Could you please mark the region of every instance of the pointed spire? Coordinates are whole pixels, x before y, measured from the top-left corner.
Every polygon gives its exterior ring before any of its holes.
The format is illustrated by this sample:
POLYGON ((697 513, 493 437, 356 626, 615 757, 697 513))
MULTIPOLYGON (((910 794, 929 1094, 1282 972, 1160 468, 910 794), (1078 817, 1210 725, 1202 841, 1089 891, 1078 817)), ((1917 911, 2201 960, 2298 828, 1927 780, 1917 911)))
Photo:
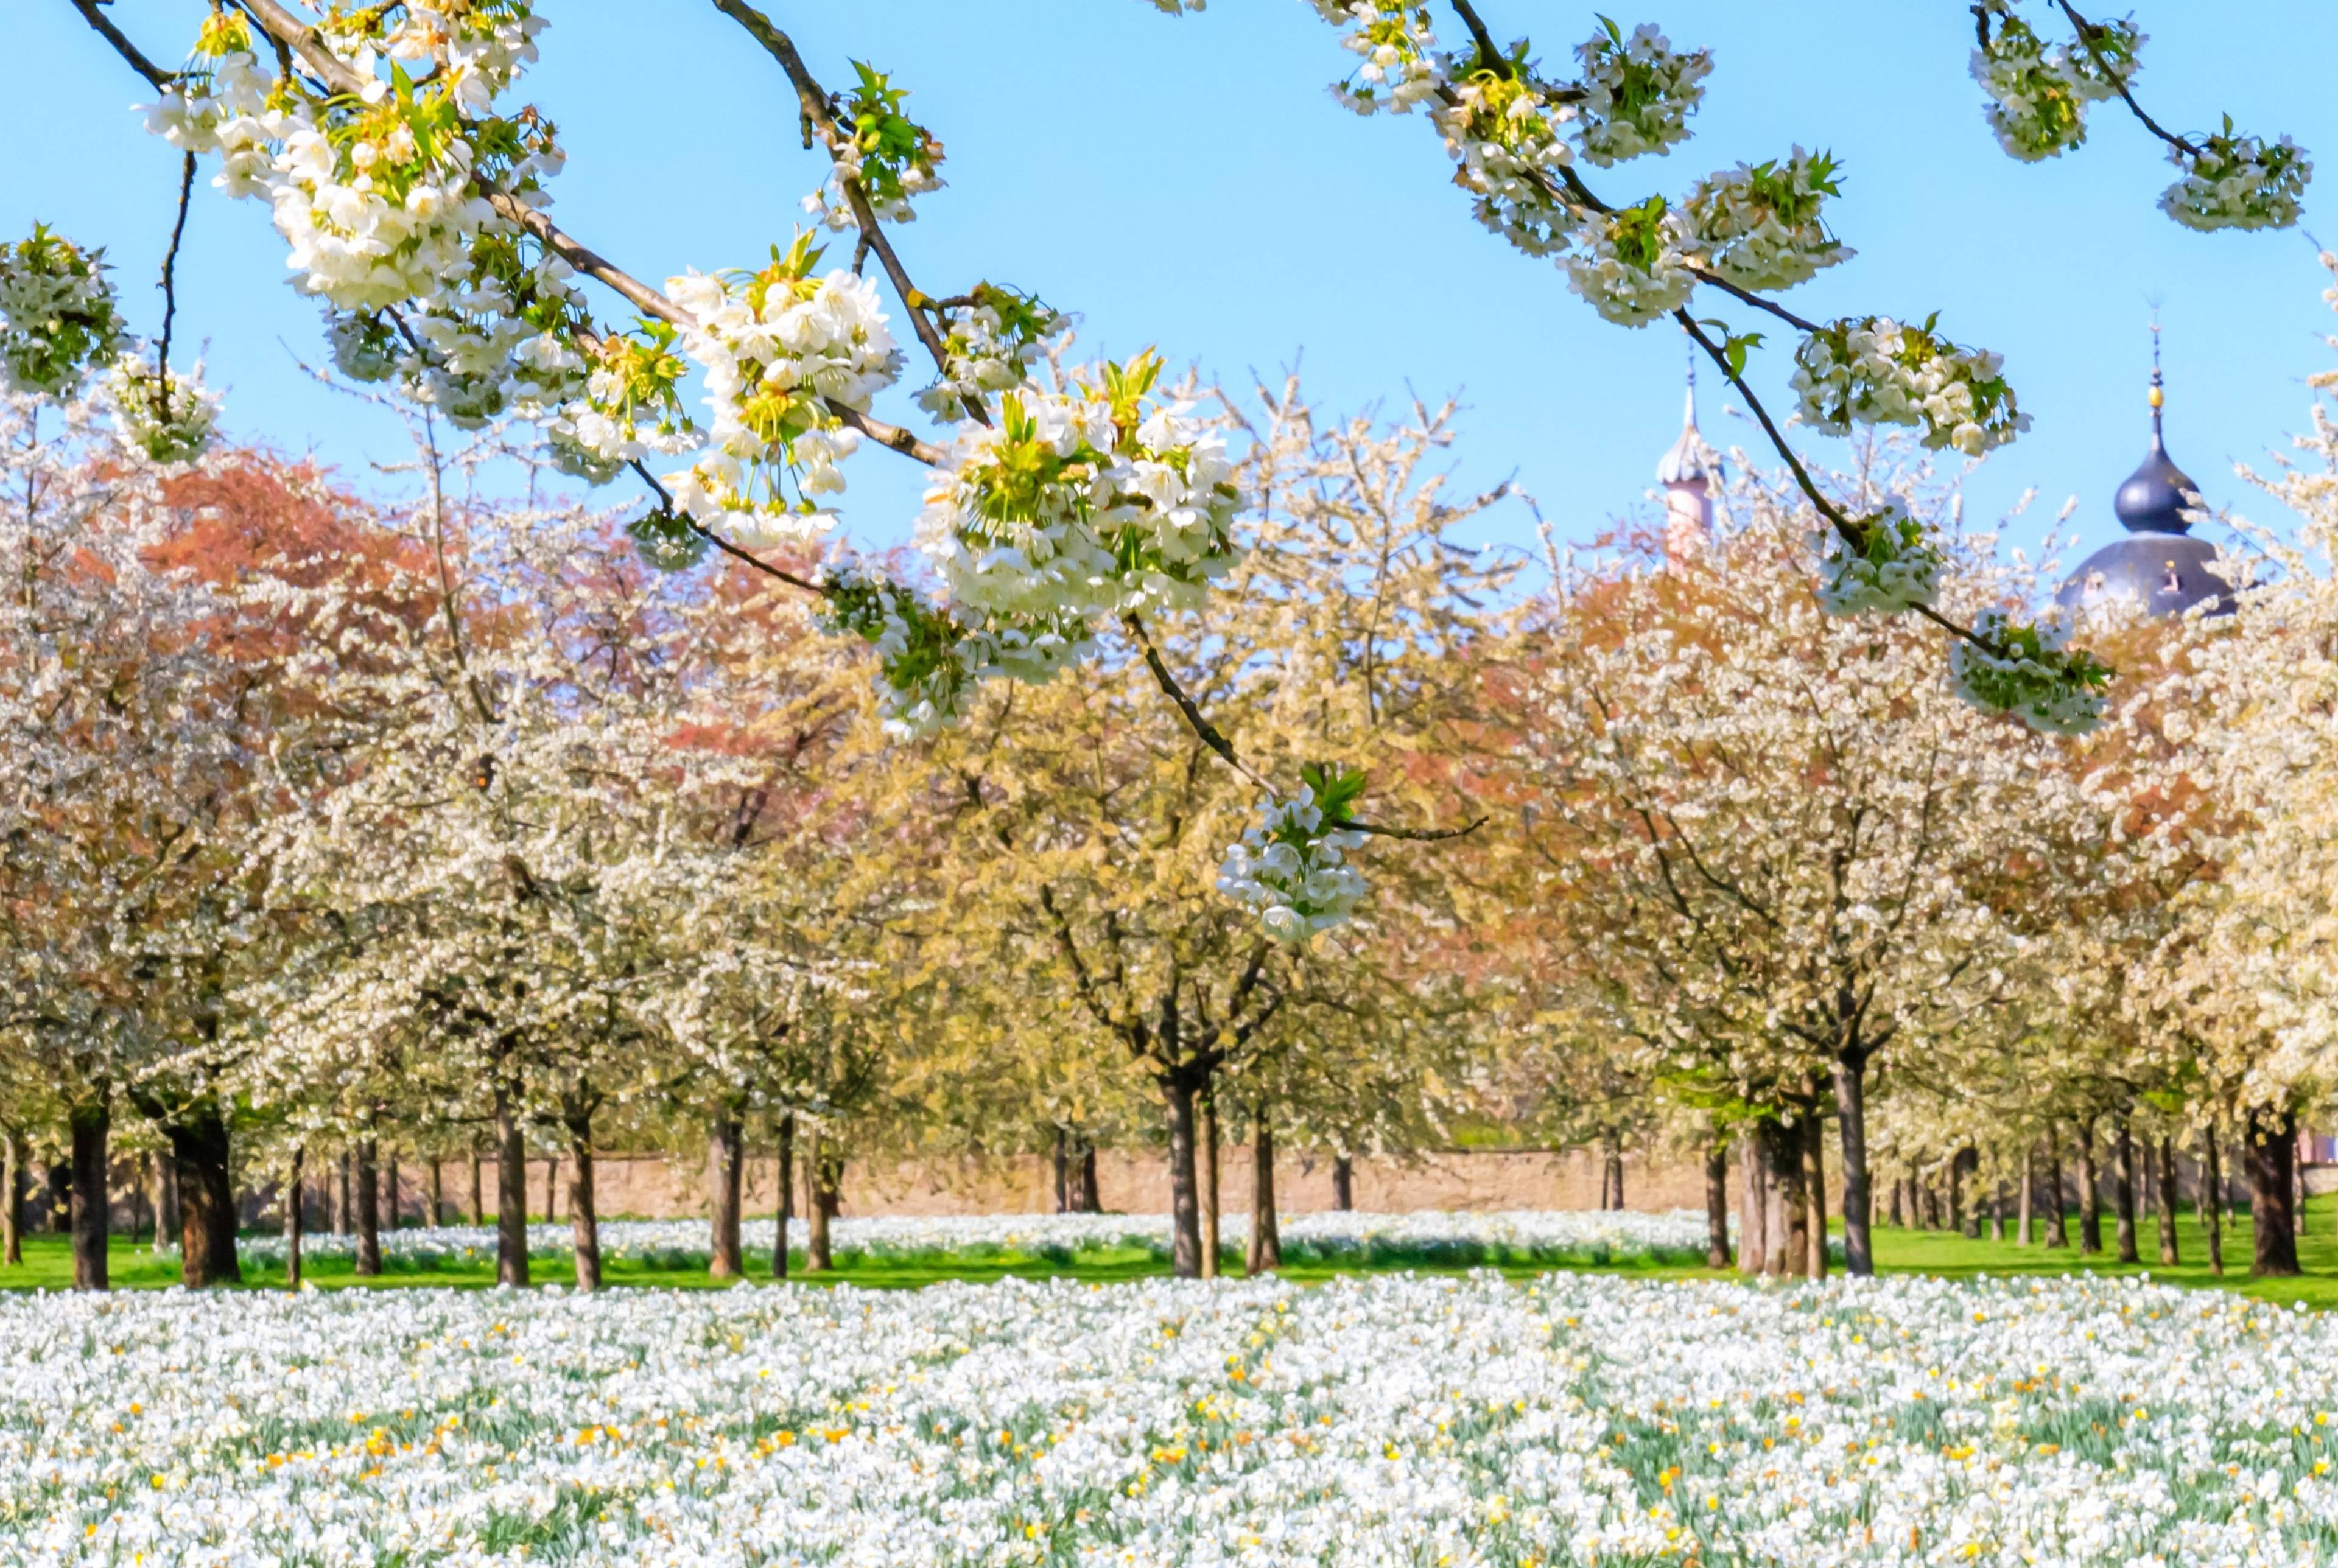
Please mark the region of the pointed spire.
POLYGON ((2165 446, 2163 422, 2165 397, 2161 354, 2161 330, 2156 309, 2152 324, 2153 365, 2148 397, 2152 425, 2150 449, 2143 464, 2122 484, 2114 499, 2114 513, 2130 533, 2181 534, 2189 530, 2185 513, 2193 504, 2197 486, 2171 460, 2165 446))
POLYGON ((2164 451, 2162 414, 2165 399, 2161 358, 2161 327, 2156 307, 2151 325, 2153 362, 2148 400, 2152 414, 2152 443, 2154 451, 2164 451))
POLYGON ((1656 471, 1657 481, 1664 485, 1695 485, 1700 486, 1718 476, 1718 466, 1712 447, 1706 443, 1697 425, 1695 362, 1692 356, 1687 366, 1683 428, 1679 436, 1660 460, 1656 471))
POLYGON ((1694 552, 1712 534, 1714 516, 1713 491, 1722 476, 1718 456, 1703 436, 1696 421, 1695 351, 1693 346, 1687 366, 1683 430, 1657 465, 1656 478, 1665 490, 1666 554, 1676 556, 1694 552))

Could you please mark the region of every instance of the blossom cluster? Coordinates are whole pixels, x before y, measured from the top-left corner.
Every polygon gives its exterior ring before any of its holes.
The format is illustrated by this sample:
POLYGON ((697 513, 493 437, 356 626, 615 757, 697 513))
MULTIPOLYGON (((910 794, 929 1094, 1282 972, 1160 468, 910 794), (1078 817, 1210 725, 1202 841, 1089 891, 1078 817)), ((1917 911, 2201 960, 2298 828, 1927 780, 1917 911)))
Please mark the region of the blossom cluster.
POLYGON ((1278 942, 1299 945, 1350 918, 1366 887, 1362 875, 1343 858, 1362 844, 1365 835, 1349 827, 1349 806, 1361 789, 1361 776, 1351 772, 1330 779, 1311 769, 1306 784, 1290 799, 1269 799, 1262 808, 1260 820, 1227 849, 1217 881, 1218 889, 1238 904, 1258 911, 1262 932, 1278 942))
POLYGON ((25 240, 0 247, 0 388, 11 393, 61 397, 72 396, 93 367, 112 361, 123 330, 101 250, 84 250, 38 223, 25 240))
POLYGON ((889 76, 856 61, 857 83, 841 107, 838 140, 831 144, 832 172, 827 185, 804 200, 803 207, 833 230, 853 228, 858 220, 846 191, 848 185, 856 187, 879 221, 903 222, 914 220, 913 199, 943 186, 938 169, 944 157, 941 143, 925 128, 899 113, 907 91, 892 85, 889 76))
POLYGON ((158 366, 142 353, 122 354, 107 376, 104 390, 123 444, 155 463, 189 463, 208 447, 222 402, 220 395, 203 385, 201 361, 183 375, 158 366))
POLYGON ((1860 543, 1856 547, 1839 531, 1828 534, 1817 596, 1822 607, 1832 614, 1896 613, 1936 603, 1946 563, 1939 548, 1929 540, 1921 524, 1898 499, 1889 499, 1878 512, 1860 520, 1860 543))
POLYGON ((902 363, 873 284, 842 269, 814 277, 822 252, 801 234, 784 253, 774 246, 771 265, 755 273, 692 274, 667 279, 668 293, 693 320, 680 337, 691 358, 704 368, 712 450, 690 469, 665 476, 677 505, 703 524, 717 524, 750 549, 818 536, 833 520, 816 499, 845 488, 838 464, 858 448, 859 434, 840 424, 836 409, 865 410, 871 397, 899 377, 902 363))
POLYGON ((949 302, 943 338, 946 368, 935 383, 918 393, 918 404, 938 421, 951 423, 968 419, 969 408, 997 394, 1023 385, 1050 340, 1056 338, 1069 327, 1066 318, 1027 294, 986 282, 977 286, 964 300, 949 302))
POLYGON ((682 406, 679 384, 688 373, 689 364, 677 349, 678 329, 664 321, 643 319, 633 332, 605 336, 592 341, 584 397, 565 403, 544 424, 555 463, 565 471, 596 483, 604 483, 624 466, 653 455, 677 455, 699 446, 702 432, 682 406))
POLYGON ((1163 362, 1150 351, 1124 366, 1105 365, 1090 386, 1075 382, 1064 393, 1027 389, 1002 397, 994 425, 962 424, 949 468, 937 475, 919 521, 919 544, 938 568, 953 603, 1011 624, 1194 606, 1234 562, 1233 520, 1240 497, 1223 436, 1186 403, 1154 394, 1163 362))
POLYGON ((1500 70, 1482 64, 1453 83, 1450 102, 1435 109, 1433 117, 1455 165, 1454 182, 1472 194, 1474 214, 1482 224, 1528 255, 1542 256, 1564 247, 1576 228, 1577 216, 1563 196, 1563 170, 1571 162, 1574 149, 1563 132, 1576 113, 1558 90, 1537 79, 1522 62, 1504 61, 1500 70))
POLYGON ((21 1297, 0 1305, 0 1508, 15 1556, 55 1564, 242 1561, 648 1563, 874 1563, 1354 1564, 1537 1563, 2320 1563, 2338 1517, 2338 1329, 2326 1316, 2130 1280, 1844 1281, 1793 1289, 1556 1275, 1520 1284, 1481 1273, 1291 1284, 1280 1280, 953 1285, 901 1292, 747 1287, 715 1292, 336 1292, 21 1297))
POLYGON ((2009 442, 2029 425, 2002 372, 2002 358, 1993 351, 1960 347, 1936 335, 1937 316, 1918 326, 1871 316, 1840 319, 1806 337, 1797 349, 1793 380, 1803 418, 1827 434, 1845 435, 1853 424, 1910 426, 1920 429, 1923 446, 1978 456, 2009 442))
POLYGON ((1685 248, 1688 236, 1680 214, 1657 195, 1641 204, 1596 216, 1583 227, 1577 244, 1561 259, 1571 288, 1606 320, 1626 327, 1642 327, 1686 303, 1697 281, 1685 248))
POLYGON ((2166 190, 2159 207, 2181 225, 2202 232, 2230 228, 2246 230, 2291 227, 2298 220, 2304 192, 2313 167, 2303 150, 2285 135, 2274 143, 2236 132, 2228 116, 2221 132, 2201 138, 2196 145, 2171 149, 2169 160, 2186 170, 2185 176, 2166 190))
POLYGON ((1976 616, 1971 639, 1958 639, 1950 650, 1950 681, 1959 697, 1985 710, 2010 713, 2038 731, 2067 735, 2086 734, 2098 727, 2107 709, 2107 691, 2112 671, 2086 651, 2068 647, 2068 628, 2054 618, 2034 624, 2019 623, 2006 611, 1991 608, 1976 616))
POLYGON ((1311 0, 1319 15, 1327 22, 1349 29, 1342 45, 1362 60, 1347 81, 1333 85, 1332 92, 1341 103, 1359 113, 1409 112, 1415 104, 1433 100, 1446 78, 1446 66, 1438 51, 1428 6, 1420 0, 1311 0))
POLYGON ((1971 57, 1971 74, 1991 100, 1986 111, 1992 130, 2008 154, 2029 162, 2058 156, 2085 142, 2087 106, 2115 95, 2139 68, 2138 54, 2145 38, 2130 19, 2095 24, 2087 38, 2049 44, 2017 15, 2003 15, 1971 57))
POLYGON ((1085 618, 1067 612, 1047 613, 1006 624, 936 600, 858 563, 832 564, 822 578, 821 620, 830 632, 860 638, 876 649, 881 662, 877 686, 889 731, 904 735, 926 734, 963 719, 979 682, 996 677, 1041 682, 1086 656, 1094 636, 1085 618))
POLYGON ((1651 153, 1665 154, 1689 136, 1685 121, 1702 103, 1704 79, 1713 70, 1709 50, 1675 51, 1668 39, 1654 24, 1641 24, 1626 40, 1615 22, 1602 16, 1601 29, 1575 51, 1583 66, 1577 133, 1584 157, 1603 167, 1651 153))
POLYGON ((1744 289, 1761 290, 1789 289, 1856 254, 1830 233, 1821 217, 1824 199, 1840 194, 1836 164, 1829 153, 1809 153, 1797 145, 1789 158, 1717 172, 1699 181, 1681 205, 1681 215, 1690 238, 1689 248, 1697 265, 1744 289))

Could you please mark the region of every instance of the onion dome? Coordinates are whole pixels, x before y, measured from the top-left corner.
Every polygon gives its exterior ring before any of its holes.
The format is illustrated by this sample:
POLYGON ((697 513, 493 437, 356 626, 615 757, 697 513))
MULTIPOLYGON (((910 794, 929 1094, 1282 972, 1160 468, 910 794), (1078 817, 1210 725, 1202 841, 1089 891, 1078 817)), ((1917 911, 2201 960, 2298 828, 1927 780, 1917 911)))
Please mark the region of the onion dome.
POLYGON ((2057 594, 2058 604, 2075 612, 2116 597, 2133 600, 2152 615, 2177 615, 2205 602, 2215 601, 2212 614, 2229 612, 2231 587, 2215 570, 2215 546, 2191 535, 2186 511, 2199 505, 2197 487, 2166 454, 2163 431, 2164 384, 2159 360, 2158 327, 2154 325, 2154 366, 2148 399, 2152 419, 2151 447, 2142 465, 2121 485, 2114 499, 2114 512, 2129 534, 2095 552, 2070 574, 2057 594))

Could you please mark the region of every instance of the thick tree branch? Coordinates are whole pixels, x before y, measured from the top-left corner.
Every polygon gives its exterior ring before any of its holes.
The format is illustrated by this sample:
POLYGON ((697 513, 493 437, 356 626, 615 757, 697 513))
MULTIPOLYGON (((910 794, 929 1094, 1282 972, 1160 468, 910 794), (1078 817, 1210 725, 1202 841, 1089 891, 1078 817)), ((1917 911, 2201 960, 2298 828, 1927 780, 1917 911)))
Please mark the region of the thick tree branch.
POLYGON ((159 91, 167 89, 176 79, 174 74, 164 71, 151 61, 113 24, 101 10, 102 0, 70 0, 91 27, 96 32, 136 71, 159 91))

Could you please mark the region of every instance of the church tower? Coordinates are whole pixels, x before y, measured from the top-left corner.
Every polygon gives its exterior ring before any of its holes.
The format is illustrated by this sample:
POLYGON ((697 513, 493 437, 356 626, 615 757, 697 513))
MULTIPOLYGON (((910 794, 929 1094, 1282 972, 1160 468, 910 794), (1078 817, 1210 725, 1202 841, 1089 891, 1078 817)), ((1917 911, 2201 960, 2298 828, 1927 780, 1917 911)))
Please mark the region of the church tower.
POLYGON ((1684 424, 1679 436, 1658 462, 1655 476, 1665 492, 1665 548, 1667 558, 1682 558, 1699 551, 1712 536, 1714 523, 1714 490, 1722 478, 1720 458, 1702 436, 1696 422, 1695 367, 1693 357, 1688 365, 1684 424))

